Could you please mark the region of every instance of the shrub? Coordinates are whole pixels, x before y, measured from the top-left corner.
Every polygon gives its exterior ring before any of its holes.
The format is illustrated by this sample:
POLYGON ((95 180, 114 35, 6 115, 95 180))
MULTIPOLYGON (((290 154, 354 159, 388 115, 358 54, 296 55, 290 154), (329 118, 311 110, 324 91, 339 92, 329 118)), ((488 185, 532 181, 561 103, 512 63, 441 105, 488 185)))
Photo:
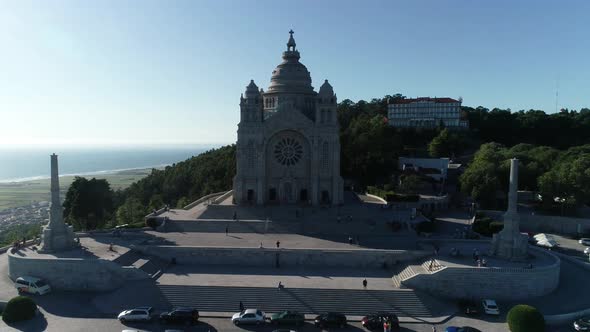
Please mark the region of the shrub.
POLYGON ((492 221, 493 221, 491 218, 487 217, 483 217, 481 218, 476 218, 472 226, 473 231, 483 235, 489 236, 489 226, 492 221))
POLYGON ((543 315, 535 308, 531 306, 527 305, 516 305, 508 312, 507 317, 507 321, 509 328, 511 332, 545 332, 545 323, 543 315))
POLYGON ((2 315, 2 319, 7 323, 11 323, 20 321, 24 320, 28 320, 34 317, 37 310, 37 306, 34 301, 30 298, 25 296, 18 296, 11 299, 7 304, 2 315))
POLYGON ((500 232, 503 228, 504 225, 503 222, 493 221, 494 222, 490 222, 488 227, 489 233, 494 234, 500 232))
POLYGON ((147 219, 146 217, 145 225, 148 227, 152 228, 154 231, 158 226, 158 222, 157 218, 152 217, 148 217, 147 219))

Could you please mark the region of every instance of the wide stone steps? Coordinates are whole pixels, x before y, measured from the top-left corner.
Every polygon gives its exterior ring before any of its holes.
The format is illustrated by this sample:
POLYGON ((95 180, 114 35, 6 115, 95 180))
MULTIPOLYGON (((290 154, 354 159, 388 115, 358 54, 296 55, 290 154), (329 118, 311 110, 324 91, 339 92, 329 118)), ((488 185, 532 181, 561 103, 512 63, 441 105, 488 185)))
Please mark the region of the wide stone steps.
POLYGON ((158 285, 159 290, 167 301, 173 306, 187 306, 194 307, 201 311, 214 312, 238 312, 240 300, 248 308, 257 308, 267 312, 278 312, 284 310, 295 310, 305 314, 315 314, 330 311, 337 311, 349 315, 365 315, 370 312, 379 311, 393 312, 399 316, 433 317, 431 313, 414 291, 408 290, 369 290, 294 288, 285 288, 280 291, 276 288, 265 287, 238 287, 158 285))
POLYGON ((147 273, 152 279, 156 279, 162 274, 169 263, 159 258, 152 256, 145 255, 133 250, 129 250, 128 252, 120 256, 113 261, 122 266, 132 266, 137 268, 147 273))

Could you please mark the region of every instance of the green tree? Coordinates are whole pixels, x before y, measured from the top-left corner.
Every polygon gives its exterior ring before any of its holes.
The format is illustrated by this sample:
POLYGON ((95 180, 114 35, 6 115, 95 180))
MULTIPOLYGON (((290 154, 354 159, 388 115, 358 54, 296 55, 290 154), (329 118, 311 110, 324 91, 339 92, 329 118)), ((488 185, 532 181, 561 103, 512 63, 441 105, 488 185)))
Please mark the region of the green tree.
POLYGON ((64 217, 69 222, 78 230, 90 230, 100 228, 104 226, 108 218, 110 218, 114 209, 113 202, 113 193, 107 180, 92 178, 91 180, 81 177, 76 177, 68 189, 64 203, 64 217))
POLYGON ((545 332, 545 323, 543 315, 535 308, 531 306, 527 305, 516 305, 508 312, 507 317, 507 321, 509 328, 511 332, 545 332))
POLYGON ((141 203, 140 200, 134 197, 129 197, 124 204, 119 207, 116 212, 116 216, 117 224, 121 225, 125 224, 129 224, 140 223, 144 221, 144 218, 149 212, 148 208, 141 203))
POLYGON ((401 182, 398 188, 399 191, 406 194, 416 194, 427 184, 424 178, 418 175, 412 174, 410 175, 404 176, 401 178, 401 182))

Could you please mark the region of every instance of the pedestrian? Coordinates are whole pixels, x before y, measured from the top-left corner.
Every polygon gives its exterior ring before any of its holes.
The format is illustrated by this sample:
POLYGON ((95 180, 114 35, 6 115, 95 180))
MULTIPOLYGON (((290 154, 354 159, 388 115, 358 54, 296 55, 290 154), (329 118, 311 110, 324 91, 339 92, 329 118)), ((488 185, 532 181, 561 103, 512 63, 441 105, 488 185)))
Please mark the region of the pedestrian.
POLYGON ((285 287, 283 286, 281 281, 279 281, 278 285, 278 289, 279 291, 285 287))
POLYGON ((277 248, 281 247, 280 246, 280 241, 277 240, 276 245, 277 248))
POLYGON ((434 324, 432 327, 432 332, 437 332, 436 326, 434 324))
POLYGON ((362 283, 365 290, 367 287, 368 282, 367 282, 366 278, 365 278, 362 283))
POLYGON ((259 248, 263 248, 263 244, 264 243, 260 242, 259 248))
POLYGON ((26 237, 23 237, 22 241, 22 245, 25 246, 26 244, 26 237))
POLYGON ((239 307, 241 313, 242 312, 244 311, 244 306, 241 300, 239 303, 239 307))
POLYGON ((229 228, 230 227, 226 226, 225 231, 225 235, 228 236, 229 228))
POLYGON ((237 220, 237 213, 238 212, 234 211, 233 216, 233 220, 237 220))

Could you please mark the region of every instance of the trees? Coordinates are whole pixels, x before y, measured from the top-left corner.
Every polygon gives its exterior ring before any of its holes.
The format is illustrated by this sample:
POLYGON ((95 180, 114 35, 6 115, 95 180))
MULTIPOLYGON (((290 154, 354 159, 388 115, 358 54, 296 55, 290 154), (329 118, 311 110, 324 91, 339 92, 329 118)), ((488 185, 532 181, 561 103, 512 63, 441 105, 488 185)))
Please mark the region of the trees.
POLYGON ((545 323, 543 315, 535 308, 531 306, 527 305, 516 305, 508 312, 507 317, 507 321, 509 328, 511 332, 541 332, 545 331, 545 323))
POLYGON ((456 154, 460 154, 465 146, 466 142, 465 138, 459 133, 451 132, 445 127, 436 137, 434 137, 428 146, 428 151, 430 156, 436 158, 447 157, 451 157, 456 154))
POLYGON ((81 177, 76 177, 66 193, 66 198, 64 202, 64 218, 78 230, 91 230, 101 228, 111 216, 114 209, 113 202, 113 193, 107 180, 92 178, 91 180, 81 177))

